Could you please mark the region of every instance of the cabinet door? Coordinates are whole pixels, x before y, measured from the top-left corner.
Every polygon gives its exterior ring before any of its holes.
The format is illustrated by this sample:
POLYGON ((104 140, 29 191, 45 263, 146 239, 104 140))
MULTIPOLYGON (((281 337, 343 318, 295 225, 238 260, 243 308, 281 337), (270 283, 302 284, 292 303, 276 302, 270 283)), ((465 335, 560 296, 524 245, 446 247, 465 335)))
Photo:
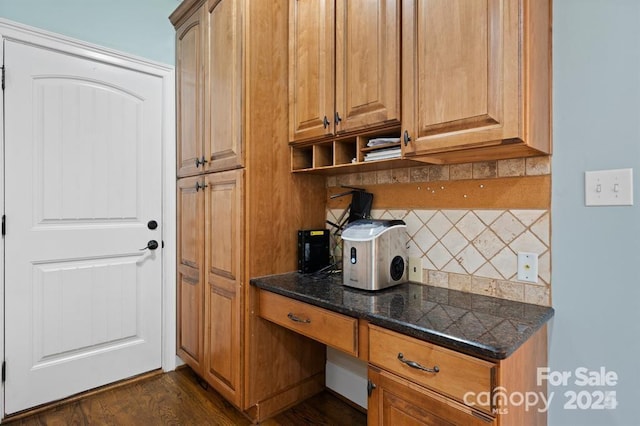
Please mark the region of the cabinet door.
POLYGON ((521 64, 518 47, 518 0, 403 0, 403 79, 403 124, 412 140, 404 148, 405 155, 453 150, 488 145, 495 145, 506 139, 519 138, 519 119, 522 112, 519 108, 519 71, 521 64))
POLYGON ((201 188, 204 184, 204 177, 191 177, 178 180, 177 187, 177 297, 177 354, 200 375, 203 370, 203 352, 204 276, 204 192, 201 188))
POLYGON ((206 184, 205 211, 206 264, 205 321, 205 379, 226 398, 239 406, 240 402, 240 383, 241 325, 240 321, 241 307, 243 226, 243 169, 207 174, 206 184))
POLYGON ((205 23, 204 8, 193 14, 186 22, 176 29, 176 85, 177 131, 177 173, 178 177, 193 175, 202 171, 201 162, 204 158, 203 145, 203 103, 204 81, 205 23))
POLYGON ((289 103, 290 125, 289 137, 290 141, 298 141, 326 136, 334 134, 334 35, 334 0, 297 0, 290 3, 289 54, 289 103))
POLYGON ((400 123, 400 0, 336 0, 336 109, 335 124, 338 133, 371 126, 400 123))
POLYGON ((368 375, 370 387, 375 386, 370 392, 368 403, 368 426, 380 426, 384 425, 393 426, 409 425, 414 426, 422 425, 429 426, 442 425, 487 426, 496 424, 495 418, 476 412, 470 408, 450 400, 443 396, 414 384, 391 374, 385 371, 370 367, 368 375))
POLYGON ((242 2, 238 0, 210 0, 208 7, 208 26, 207 35, 208 45, 206 89, 207 120, 206 124, 205 153, 207 160, 206 168, 209 172, 235 168, 243 166, 242 111, 242 87, 243 83, 242 60, 242 2))

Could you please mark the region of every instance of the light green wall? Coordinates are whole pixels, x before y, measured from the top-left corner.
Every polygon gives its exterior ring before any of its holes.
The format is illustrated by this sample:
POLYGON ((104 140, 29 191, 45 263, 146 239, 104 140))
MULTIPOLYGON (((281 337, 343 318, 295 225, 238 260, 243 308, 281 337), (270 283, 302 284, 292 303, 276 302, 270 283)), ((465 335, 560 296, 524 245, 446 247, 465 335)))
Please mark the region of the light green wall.
POLYGON ((552 302, 556 312, 551 329, 549 368, 554 371, 568 371, 573 373, 566 386, 551 386, 548 391, 555 392, 548 421, 550 426, 578 425, 585 426, 627 426, 640 424, 638 413, 640 397, 640 197, 638 178, 640 168, 640 0, 554 0, 553 22, 554 151, 552 162, 552 302), (618 168, 634 168, 634 207, 584 207, 584 171, 618 168), (617 373, 619 379, 615 386, 580 386, 576 384, 575 370, 581 367, 598 371, 601 367, 617 373), (596 401, 600 391, 615 391, 619 405, 614 409, 592 409, 589 400, 596 401), (583 408, 570 405, 572 393, 581 394, 583 408))
POLYGON ((6 19, 49 31, 170 65, 175 65, 175 53, 174 30, 167 17, 179 6, 179 0, 0 0, 0 18, 6 19))

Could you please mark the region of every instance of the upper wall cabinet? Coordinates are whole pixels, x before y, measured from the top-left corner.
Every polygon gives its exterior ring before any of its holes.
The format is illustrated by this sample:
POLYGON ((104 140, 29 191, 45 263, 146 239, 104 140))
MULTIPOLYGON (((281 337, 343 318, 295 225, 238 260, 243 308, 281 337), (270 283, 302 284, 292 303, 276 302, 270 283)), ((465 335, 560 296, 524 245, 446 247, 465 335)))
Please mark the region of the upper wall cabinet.
POLYGON ((402 49, 403 62, 402 85, 403 130, 404 134, 403 155, 407 158, 427 156, 427 160, 444 163, 518 157, 551 153, 550 116, 550 70, 551 66, 550 5, 549 0, 403 0, 402 26, 403 30, 402 49))
POLYGON ((205 158, 204 154, 203 101, 205 67, 202 52, 205 41, 206 23, 206 15, 201 8, 176 29, 176 72, 177 142, 177 175, 180 177, 198 174, 202 171, 205 158))
POLYGON ((177 93, 178 177, 242 167, 244 162, 242 139, 242 65, 240 32, 237 28, 241 18, 241 2, 237 0, 212 0, 203 4, 200 9, 177 28, 176 67, 177 93))
POLYGON ((395 0, 290 0, 290 62, 289 90, 290 124, 289 140, 296 142, 327 138, 354 131, 398 125, 400 120, 400 2, 395 0))

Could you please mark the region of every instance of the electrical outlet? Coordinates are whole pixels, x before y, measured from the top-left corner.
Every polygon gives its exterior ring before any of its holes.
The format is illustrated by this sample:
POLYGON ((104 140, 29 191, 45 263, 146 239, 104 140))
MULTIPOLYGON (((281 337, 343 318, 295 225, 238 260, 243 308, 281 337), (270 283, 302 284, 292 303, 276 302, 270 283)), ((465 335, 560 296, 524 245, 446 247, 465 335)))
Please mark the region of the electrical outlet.
POLYGON ((422 262, 421 258, 415 258, 409 257, 409 272, 408 277, 409 281, 416 282, 422 282, 422 262))
POLYGON ((538 254, 532 253, 519 252, 517 255, 517 280, 527 282, 534 283, 538 283, 538 254))

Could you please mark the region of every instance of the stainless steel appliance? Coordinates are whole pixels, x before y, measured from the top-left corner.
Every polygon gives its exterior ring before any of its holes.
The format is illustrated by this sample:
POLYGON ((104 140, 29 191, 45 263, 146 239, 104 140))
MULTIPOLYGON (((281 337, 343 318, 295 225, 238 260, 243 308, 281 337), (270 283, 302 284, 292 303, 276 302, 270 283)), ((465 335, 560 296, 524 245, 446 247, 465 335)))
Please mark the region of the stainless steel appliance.
POLYGON ((343 285, 366 290, 378 290, 402 283, 407 281, 407 246, 406 224, 400 220, 380 220, 364 219, 355 221, 347 225, 342 233, 343 247, 343 285))

